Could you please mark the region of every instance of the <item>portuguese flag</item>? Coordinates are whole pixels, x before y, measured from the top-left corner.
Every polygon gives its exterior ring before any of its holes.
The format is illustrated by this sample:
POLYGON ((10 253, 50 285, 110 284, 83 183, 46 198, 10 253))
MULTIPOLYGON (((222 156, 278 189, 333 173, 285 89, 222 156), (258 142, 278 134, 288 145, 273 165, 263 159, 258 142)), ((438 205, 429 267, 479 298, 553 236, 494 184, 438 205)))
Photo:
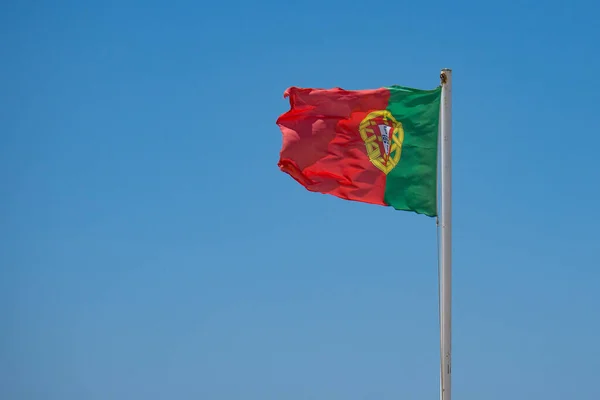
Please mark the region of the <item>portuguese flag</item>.
POLYGON ((392 86, 372 90, 314 89, 292 87, 286 90, 284 97, 289 97, 291 109, 276 119, 284 137, 278 167, 310 191, 333 195, 344 199, 393 207, 394 209, 411 211, 429 216, 437 216, 437 155, 441 86, 432 90, 422 90, 398 86, 392 86))

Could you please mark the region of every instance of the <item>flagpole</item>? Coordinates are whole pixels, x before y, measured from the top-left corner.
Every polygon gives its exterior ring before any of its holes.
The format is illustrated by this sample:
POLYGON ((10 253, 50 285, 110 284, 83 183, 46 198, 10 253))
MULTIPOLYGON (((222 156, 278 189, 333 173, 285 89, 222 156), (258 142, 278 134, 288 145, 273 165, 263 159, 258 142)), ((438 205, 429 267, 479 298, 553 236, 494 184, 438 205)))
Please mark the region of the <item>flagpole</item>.
POLYGON ((451 275, 452 251, 451 229, 452 223, 451 190, 452 186, 451 165, 452 107, 451 103, 452 83, 452 71, 448 69, 443 69, 440 76, 442 85, 440 111, 441 161, 441 208, 439 213, 441 229, 439 277, 439 303, 440 321, 440 354, 441 358, 440 395, 441 400, 451 400, 451 302, 452 298, 451 275))

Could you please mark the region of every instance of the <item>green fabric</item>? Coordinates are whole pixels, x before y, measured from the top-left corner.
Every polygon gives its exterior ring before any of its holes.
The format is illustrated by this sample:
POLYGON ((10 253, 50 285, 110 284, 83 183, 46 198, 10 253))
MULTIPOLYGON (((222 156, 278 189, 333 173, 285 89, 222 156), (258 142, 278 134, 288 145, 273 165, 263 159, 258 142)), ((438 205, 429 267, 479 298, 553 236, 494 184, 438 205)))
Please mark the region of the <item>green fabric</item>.
POLYGON ((395 209, 413 211, 433 217, 437 215, 437 160, 439 116, 441 93, 441 86, 433 90, 421 90, 397 86, 388 87, 390 91, 390 97, 387 109, 402 124, 404 131, 404 136, 400 161, 387 175, 384 201, 395 209))

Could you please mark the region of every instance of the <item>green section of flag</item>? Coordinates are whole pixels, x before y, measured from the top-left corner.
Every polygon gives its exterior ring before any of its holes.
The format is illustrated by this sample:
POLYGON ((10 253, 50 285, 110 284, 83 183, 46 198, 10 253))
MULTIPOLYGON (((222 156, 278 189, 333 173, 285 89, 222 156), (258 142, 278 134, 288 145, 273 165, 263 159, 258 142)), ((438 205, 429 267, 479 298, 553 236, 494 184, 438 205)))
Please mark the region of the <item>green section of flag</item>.
POLYGON ((410 210, 430 216, 437 216, 436 184, 437 180, 437 160, 439 116, 441 93, 441 86, 433 90, 421 90, 397 86, 388 87, 390 91, 390 97, 387 109, 391 112, 395 119, 402 124, 404 132, 401 157, 397 166, 387 174, 384 201, 397 210, 410 210))

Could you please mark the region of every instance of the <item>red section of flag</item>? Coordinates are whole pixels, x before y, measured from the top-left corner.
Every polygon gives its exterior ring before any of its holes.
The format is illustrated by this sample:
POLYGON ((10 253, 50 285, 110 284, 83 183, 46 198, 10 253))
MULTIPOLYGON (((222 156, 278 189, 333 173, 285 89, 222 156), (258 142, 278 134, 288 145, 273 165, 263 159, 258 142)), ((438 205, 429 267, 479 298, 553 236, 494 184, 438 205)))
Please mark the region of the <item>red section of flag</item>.
POLYGON ((283 143, 278 164, 281 170, 288 174, 310 191, 324 193, 351 200, 384 205, 385 175, 369 161, 366 151, 365 144, 360 136, 359 127, 362 120, 372 111, 386 109, 390 92, 386 89, 347 91, 338 88, 329 90, 313 89, 304 89, 292 87, 285 92, 285 97, 289 97, 291 109, 276 120, 283 134, 283 143))

